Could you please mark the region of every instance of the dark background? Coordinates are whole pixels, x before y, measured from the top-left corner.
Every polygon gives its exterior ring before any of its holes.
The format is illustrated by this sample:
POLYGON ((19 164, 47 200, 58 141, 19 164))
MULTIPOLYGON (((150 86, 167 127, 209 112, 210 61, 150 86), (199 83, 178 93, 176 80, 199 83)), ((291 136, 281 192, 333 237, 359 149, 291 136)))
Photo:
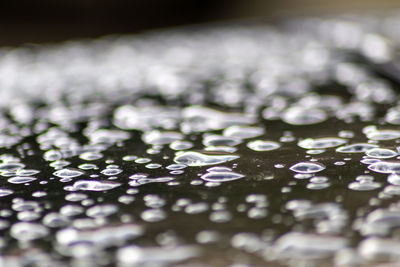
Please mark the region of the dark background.
POLYGON ((36 43, 47 42, 55 42, 69 39, 93 37, 116 33, 135 33, 145 30, 198 23, 258 17, 274 19, 307 14, 333 13, 343 11, 354 11, 374 10, 380 8, 400 6, 400 1, 394 0, 338 0, 334 1, 316 0, 144 0, 140 1, 130 0, 57 0, 0 0, 0 46, 9 45, 17 45, 32 42, 36 43))

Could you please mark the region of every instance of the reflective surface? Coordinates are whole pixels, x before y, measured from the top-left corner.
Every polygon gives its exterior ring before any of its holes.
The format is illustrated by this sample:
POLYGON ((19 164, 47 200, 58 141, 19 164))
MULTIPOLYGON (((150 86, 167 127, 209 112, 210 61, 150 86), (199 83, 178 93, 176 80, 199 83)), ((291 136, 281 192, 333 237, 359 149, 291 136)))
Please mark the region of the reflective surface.
POLYGON ((173 30, 132 37, 121 37, 0 51, 1 134, 0 195, 1 263, 6 266, 38 265, 95 266, 109 265, 132 266, 224 266, 233 264, 284 266, 365 266, 399 260, 398 228, 400 221, 398 198, 400 187, 398 79, 396 54, 397 32, 400 16, 393 15, 384 19, 352 16, 338 19, 303 19, 276 26, 247 24, 173 30))

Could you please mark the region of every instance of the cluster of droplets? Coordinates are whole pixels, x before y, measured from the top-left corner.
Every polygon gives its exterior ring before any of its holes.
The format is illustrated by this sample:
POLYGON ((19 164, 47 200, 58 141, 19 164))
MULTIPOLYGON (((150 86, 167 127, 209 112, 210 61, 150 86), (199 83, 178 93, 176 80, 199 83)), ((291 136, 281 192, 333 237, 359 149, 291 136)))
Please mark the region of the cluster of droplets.
POLYGON ((0 253, 0 264, 5 266, 41 264, 51 266, 67 261, 74 265, 164 266, 185 262, 189 264, 227 265, 231 263, 263 265, 267 262, 289 264, 301 262, 304 266, 328 265, 328 260, 336 266, 363 265, 381 261, 400 261, 400 243, 394 238, 400 219, 400 204, 395 200, 400 194, 400 108, 397 98, 395 76, 382 65, 397 68, 393 45, 400 40, 397 29, 400 19, 396 14, 383 19, 355 16, 345 19, 303 19, 289 22, 285 30, 264 25, 209 27, 192 32, 175 30, 130 37, 108 37, 97 40, 73 42, 50 46, 0 49, 0 183, 0 253), (359 242, 351 238, 356 234, 363 239, 359 242), (47 251, 40 242, 48 242, 47 251), (229 246, 232 250, 218 251, 229 246))

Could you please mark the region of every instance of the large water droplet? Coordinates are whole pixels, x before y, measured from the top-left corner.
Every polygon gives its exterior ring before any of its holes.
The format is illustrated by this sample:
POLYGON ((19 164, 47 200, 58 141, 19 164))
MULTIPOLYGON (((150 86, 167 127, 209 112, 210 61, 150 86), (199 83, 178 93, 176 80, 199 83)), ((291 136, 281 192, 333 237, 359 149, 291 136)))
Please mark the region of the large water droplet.
POLYGON ((334 147, 341 145, 347 142, 347 140, 341 138, 331 137, 327 137, 325 138, 317 138, 319 139, 308 138, 303 140, 298 143, 299 146, 306 149, 322 149, 334 147))
POLYGON ((21 163, 14 163, 11 162, 7 163, 1 163, 0 166, 0 171, 15 171, 21 169, 25 167, 25 165, 21 163))
POLYGON ((2 197, 10 195, 14 193, 14 191, 10 189, 8 189, 0 188, 0 197, 2 197))
POLYGON ((311 162, 301 162, 296 164, 290 167, 290 170, 300 173, 314 173, 319 172, 325 169, 326 168, 323 164, 319 163, 311 162))
POLYGON ((320 123, 326 120, 327 119, 327 115, 323 110, 311 108, 307 108, 296 106, 290 108, 286 110, 282 117, 283 121, 289 124, 296 125, 308 125, 320 123))
POLYGON ((264 133, 264 129, 260 127, 241 126, 235 125, 227 128, 223 131, 223 135, 229 137, 239 138, 242 139, 253 138, 263 134, 264 133))
POLYGON ((249 124, 255 122, 255 117, 252 115, 236 113, 231 113, 218 111, 213 109, 200 106, 191 106, 183 109, 182 114, 184 121, 181 128, 185 132, 201 132, 209 130, 216 130, 225 128, 230 126, 237 125, 249 124))
POLYGON ((117 258, 118 262, 122 264, 122 266, 171 266, 175 263, 181 262, 197 256, 199 254, 199 250, 194 247, 185 246, 161 247, 147 247, 147 248, 136 246, 127 246, 129 247, 120 248, 117 252, 117 258))
POLYGON ((375 172, 382 173, 400 173, 400 161, 381 161, 379 162, 375 162, 368 166, 368 170, 369 169, 375 172))
POLYGON ((336 149, 337 152, 344 153, 364 153, 374 148, 378 148, 378 146, 376 145, 364 143, 356 143, 358 144, 353 144, 345 146, 342 146, 336 149))
POLYGON ((230 155, 217 153, 210 154, 206 154, 198 152, 185 152, 181 153, 177 153, 176 157, 174 159, 175 162, 179 164, 184 164, 190 166, 204 166, 218 164, 234 160, 238 158, 239 158, 239 156, 231 154, 230 155))
POLYGON ((62 169, 52 173, 56 176, 62 178, 74 178, 82 175, 83 173, 82 171, 71 169, 62 169))
POLYGON ((247 147, 255 151, 270 151, 278 149, 280 146, 280 144, 276 142, 271 141, 255 140, 256 141, 252 141, 247 144, 247 147))
POLYGON ((94 191, 104 191, 113 189, 117 187, 121 186, 121 184, 116 182, 108 181, 87 180, 86 180, 78 180, 73 184, 73 188, 77 190, 94 191))
POLYGON ((219 172, 209 172, 201 176, 202 179, 211 182, 224 182, 236 180, 244 177, 244 175, 235 172, 227 171, 222 172, 218 171, 219 172))
POLYGON ((290 232, 280 237, 275 243, 274 247, 276 255, 279 259, 309 259, 324 258, 331 255, 340 250, 348 246, 348 242, 345 238, 336 236, 310 234, 302 233, 290 232))
POLYGON ((155 130, 152 131, 148 132, 147 132, 142 135, 142 138, 145 143, 153 145, 163 145, 168 144, 181 139, 183 138, 183 134, 176 132, 163 132, 155 130))
POLYGON ((397 157, 398 153, 394 151, 389 149, 379 148, 374 148, 372 149, 367 151, 366 154, 368 156, 374 158, 382 159, 395 157, 396 155, 397 157))
POLYGON ((379 141, 384 140, 390 140, 400 138, 400 131, 396 130, 373 130, 375 131, 370 131, 366 133, 367 138, 373 140, 379 141))
POLYGON ((29 241, 41 238, 45 236, 49 233, 48 229, 44 226, 40 224, 23 222, 21 222, 14 224, 11 228, 10 233, 13 237, 21 241, 29 241))
POLYGON ((7 181, 10 183, 14 184, 18 184, 27 183, 33 181, 35 181, 37 178, 29 176, 17 176, 15 177, 9 178, 7 181))
POLYGON ((241 143, 243 141, 242 140, 237 138, 231 137, 222 136, 218 135, 206 135, 203 140, 203 145, 206 146, 235 146, 241 143))

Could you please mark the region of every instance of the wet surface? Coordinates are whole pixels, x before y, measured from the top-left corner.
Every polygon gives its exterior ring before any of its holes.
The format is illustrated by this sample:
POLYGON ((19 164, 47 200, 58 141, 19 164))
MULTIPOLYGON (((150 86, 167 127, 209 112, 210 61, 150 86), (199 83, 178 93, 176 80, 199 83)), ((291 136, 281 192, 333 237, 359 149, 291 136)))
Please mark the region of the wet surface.
POLYGON ((111 37, 90 41, 81 41, 49 46, 0 50, 1 159, 0 170, 0 231, 1 263, 5 266, 111 266, 222 266, 240 264, 254 266, 365 266, 399 260, 400 190, 400 108, 398 104, 399 84, 395 81, 397 32, 400 16, 392 15, 384 19, 352 16, 336 19, 304 19, 276 26, 246 24, 174 30, 131 37, 111 37))

